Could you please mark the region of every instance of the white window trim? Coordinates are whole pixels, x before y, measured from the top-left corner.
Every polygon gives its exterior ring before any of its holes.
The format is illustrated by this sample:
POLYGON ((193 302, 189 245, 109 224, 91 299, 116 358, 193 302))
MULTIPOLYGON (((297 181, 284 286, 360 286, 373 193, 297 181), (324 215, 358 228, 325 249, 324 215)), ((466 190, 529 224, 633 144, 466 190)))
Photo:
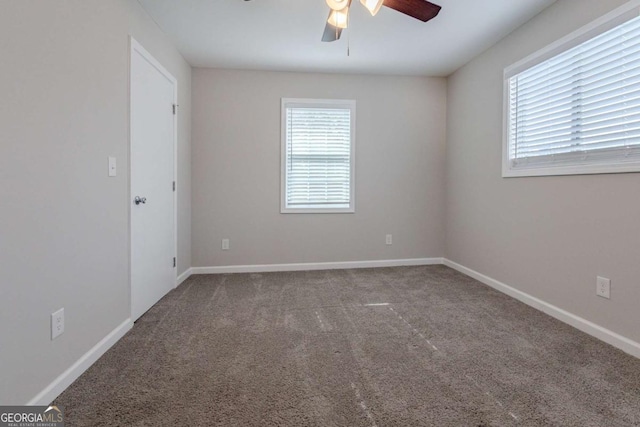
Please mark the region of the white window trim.
POLYGON ((509 88, 509 79, 525 70, 530 68, 605 32, 627 21, 640 15, 640 0, 632 0, 617 8, 598 19, 510 66, 504 69, 503 92, 503 123, 502 178, 517 177, 548 176, 619 173, 640 172, 640 162, 635 162, 608 164, 580 164, 550 167, 536 167, 521 169, 514 169, 509 158, 510 141, 509 88))
POLYGON ((281 103, 281 163, 280 167, 281 171, 281 214, 288 214, 296 213, 307 214, 318 214, 355 213, 355 163, 356 127, 356 100, 334 99, 317 99, 295 98, 282 98, 281 103), (350 198, 349 207, 345 208, 287 208, 286 203, 286 137, 286 107, 329 108, 333 107, 340 108, 349 108, 351 112, 350 138, 351 136, 350 153, 350 198))

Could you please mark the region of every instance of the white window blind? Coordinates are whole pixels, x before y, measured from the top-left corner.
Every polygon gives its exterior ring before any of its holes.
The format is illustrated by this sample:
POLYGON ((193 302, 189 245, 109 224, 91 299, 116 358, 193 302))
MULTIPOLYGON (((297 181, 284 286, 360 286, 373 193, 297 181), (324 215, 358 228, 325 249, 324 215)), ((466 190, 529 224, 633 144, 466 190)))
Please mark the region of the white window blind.
POLYGON ((352 178, 353 170, 353 118, 354 106, 352 102, 346 103, 333 101, 297 100, 283 103, 284 126, 283 145, 284 186, 283 191, 284 206, 282 211, 301 211, 305 210, 338 212, 353 210, 352 178))
MULTIPOLYGON (((607 171, 606 166, 627 166, 640 162, 640 18, 634 18, 618 26, 517 74, 508 79, 508 148, 507 168, 511 170, 523 170, 539 168, 558 169, 573 167, 576 173, 581 173, 576 167, 605 166, 601 171, 607 171)), ((594 174, 600 170, 590 169, 594 174)))

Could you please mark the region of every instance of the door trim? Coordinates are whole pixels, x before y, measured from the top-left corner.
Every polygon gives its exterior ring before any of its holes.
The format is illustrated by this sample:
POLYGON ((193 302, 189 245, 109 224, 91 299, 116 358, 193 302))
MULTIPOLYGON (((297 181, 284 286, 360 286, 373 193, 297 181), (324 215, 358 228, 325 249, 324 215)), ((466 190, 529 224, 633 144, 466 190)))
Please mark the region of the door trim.
MULTIPOLYGON (((137 53, 141 55, 145 60, 155 68, 168 80, 173 84, 173 104, 178 106, 178 86, 176 78, 157 61, 133 36, 129 36, 129 45, 130 49, 129 62, 129 73, 128 86, 129 96, 128 113, 129 117, 128 130, 128 177, 128 195, 127 199, 128 207, 128 229, 129 243, 128 247, 129 269, 128 273, 129 289, 129 312, 133 320, 132 291, 132 266, 133 262, 132 255, 133 236, 132 229, 132 209, 133 205, 132 200, 133 195, 131 175, 132 169, 132 143, 131 139, 132 117, 131 111, 132 99, 132 74, 131 70, 133 61, 133 55, 137 53)), ((173 282, 173 288, 177 288, 177 249, 178 245, 177 238, 177 208, 178 192, 180 189, 177 177, 177 160, 178 112, 176 108, 176 114, 173 115, 173 180, 176 184, 176 189, 173 193, 173 210, 174 218, 173 231, 174 257, 176 257, 176 267, 174 267, 173 282)))

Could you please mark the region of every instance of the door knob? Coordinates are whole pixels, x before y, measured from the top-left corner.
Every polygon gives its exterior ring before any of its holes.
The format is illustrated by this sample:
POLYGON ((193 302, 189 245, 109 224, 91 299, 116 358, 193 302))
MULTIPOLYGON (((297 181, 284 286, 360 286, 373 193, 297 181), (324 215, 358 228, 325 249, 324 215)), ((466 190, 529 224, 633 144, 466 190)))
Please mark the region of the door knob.
POLYGON ((144 197, 142 197, 136 196, 134 200, 135 204, 138 205, 142 203, 143 204, 147 203, 146 202, 146 198, 144 197))

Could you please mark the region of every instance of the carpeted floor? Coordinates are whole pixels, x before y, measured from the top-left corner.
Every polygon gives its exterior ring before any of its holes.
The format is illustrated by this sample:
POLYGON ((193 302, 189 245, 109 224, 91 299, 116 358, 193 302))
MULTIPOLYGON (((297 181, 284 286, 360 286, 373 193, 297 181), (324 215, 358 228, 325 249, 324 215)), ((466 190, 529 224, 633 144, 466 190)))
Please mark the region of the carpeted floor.
POLYGON ((468 426, 640 426, 640 361, 444 266, 280 273, 192 276, 139 319, 132 330, 54 402, 65 407, 68 426, 128 425, 173 426, 468 426))

